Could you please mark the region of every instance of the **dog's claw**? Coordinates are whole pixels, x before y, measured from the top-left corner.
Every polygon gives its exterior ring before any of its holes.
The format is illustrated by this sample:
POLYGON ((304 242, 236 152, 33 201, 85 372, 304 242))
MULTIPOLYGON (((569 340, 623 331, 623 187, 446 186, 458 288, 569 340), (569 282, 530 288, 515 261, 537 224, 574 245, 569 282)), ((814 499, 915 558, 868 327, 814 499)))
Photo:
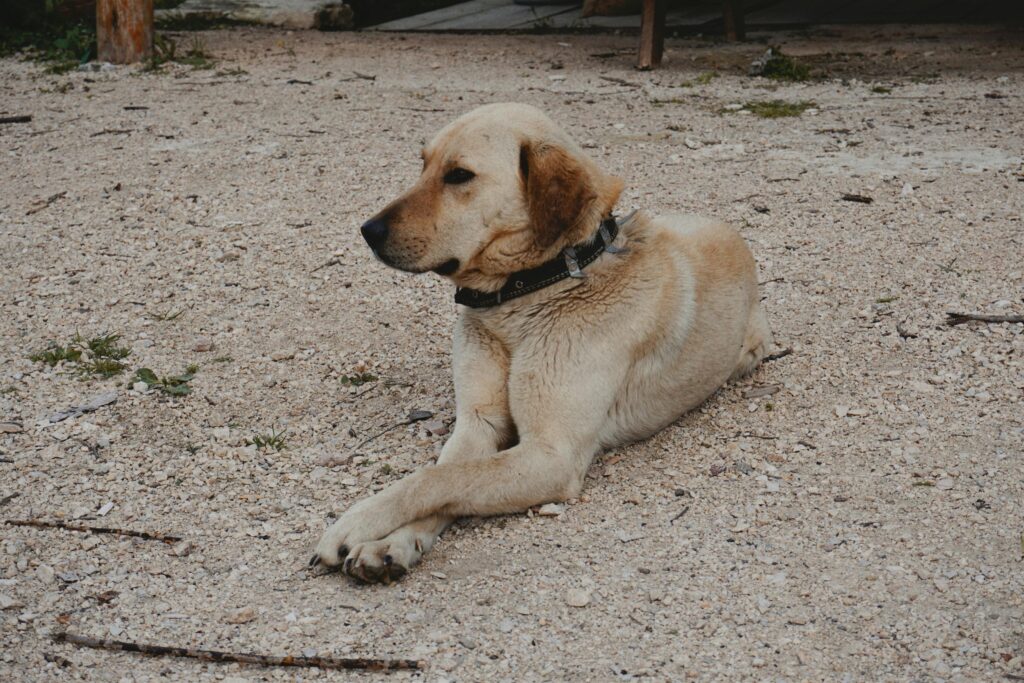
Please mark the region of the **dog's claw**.
POLYGON ((320 557, 318 553, 314 553, 308 564, 308 568, 314 568, 321 562, 320 557))

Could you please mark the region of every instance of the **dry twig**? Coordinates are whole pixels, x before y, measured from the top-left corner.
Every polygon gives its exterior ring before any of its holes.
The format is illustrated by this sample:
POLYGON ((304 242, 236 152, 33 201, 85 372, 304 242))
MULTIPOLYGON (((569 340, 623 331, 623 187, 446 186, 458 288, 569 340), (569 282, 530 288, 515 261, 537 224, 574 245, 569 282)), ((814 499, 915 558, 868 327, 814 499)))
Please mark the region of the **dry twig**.
POLYGON ((107 534, 134 537, 146 540, 155 540, 169 544, 181 541, 181 537, 152 532, 146 532, 113 528, 93 527, 56 521, 38 520, 39 519, 19 520, 7 519, 5 523, 11 526, 20 526, 42 528, 52 528, 96 534, 107 534))
POLYGON ((1020 315, 992 315, 965 313, 947 312, 947 317, 946 324, 949 326, 954 326, 966 323, 972 321, 978 321, 988 323, 1024 323, 1024 316, 1020 315))
POLYGON ((38 202, 26 212, 26 215, 32 215, 46 208, 59 199, 63 197, 67 194, 67 191, 63 191, 52 195, 45 199, 38 202))
POLYGON ((0 117, 0 124, 27 123, 32 121, 32 115, 15 115, 13 116, 8 116, 0 117))
POLYGON ((764 363, 773 361, 778 360, 792 354, 794 350, 791 348, 786 348, 774 353, 770 354, 764 357, 762 360, 764 363))
POLYGON ((410 659, 345 658, 262 655, 164 646, 95 638, 77 634, 60 632, 53 635, 53 639, 58 642, 64 642, 87 648, 138 653, 153 656, 165 656, 189 658, 211 662, 226 662, 254 664, 271 667, 312 667, 324 669, 358 669, 380 672, 422 669, 423 661, 410 659))
POLYGON ((844 193, 841 195, 841 199, 848 201, 868 204, 873 203, 874 199, 868 196, 850 193, 844 193))

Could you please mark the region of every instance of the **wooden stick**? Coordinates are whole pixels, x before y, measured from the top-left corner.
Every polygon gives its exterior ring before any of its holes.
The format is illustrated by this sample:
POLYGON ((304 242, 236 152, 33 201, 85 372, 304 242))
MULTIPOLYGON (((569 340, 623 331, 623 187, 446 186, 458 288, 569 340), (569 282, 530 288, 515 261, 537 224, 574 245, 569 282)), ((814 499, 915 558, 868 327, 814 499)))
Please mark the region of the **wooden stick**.
POLYGON ((32 115, 15 115, 13 116, 8 116, 0 117, 0 124, 27 123, 32 121, 32 115))
POLYGON ((972 321, 978 321, 988 323, 1024 323, 1024 316, 1018 315, 990 315, 965 313, 947 312, 947 316, 946 324, 950 326, 954 326, 966 323, 972 321))
POLYGON ((45 199, 40 201, 26 212, 26 215, 32 215, 41 211, 49 206, 59 199, 63 197, 67 194, 67 191, 63 191, 52 195, 45 199))
POLYGON ((131 652, 154 656, 165 656, 189 658, 211 662, 226 662, 254 664, 271 667, 312 667, 326 669, 359 669, 380 672, 399 670, 414 670, 423 668, 423 661, 410 659, 344 658, 287 656, 278 656, 173 647, 94 638, 82 635, 63 632, 53 634, 53 639, 58 642, 64 642, 87 648, 131 652))
POLYGON ((9 519, 4 522, 12 526, 19 526, 43 528, 54 528, 96 534, 108 534, 141 538, 145 540, 155 540, 170 544, 182 541, 181 537, 152 532, 146 532, 113 528, 93 527, 62 522, 32 519, 26 520, 15 520, 9 519))

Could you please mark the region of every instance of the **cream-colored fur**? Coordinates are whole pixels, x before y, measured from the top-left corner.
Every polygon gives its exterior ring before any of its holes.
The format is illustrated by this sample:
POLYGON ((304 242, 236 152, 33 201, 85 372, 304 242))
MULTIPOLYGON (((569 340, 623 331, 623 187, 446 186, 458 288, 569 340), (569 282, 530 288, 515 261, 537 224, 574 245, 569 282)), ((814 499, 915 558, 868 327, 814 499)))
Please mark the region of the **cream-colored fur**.
MULTIPOLYGON (((351 507, 322 535, 314 559, 367 581, 391 581, 417 562, 449 523, 458 516, 503 514, 579 496, 590 461, 602 450, 650 436, 702 402, 726 381, 751 371, 766 354, 772 340, 758 294, 754 260, 741 237, 723 222, 691 215, 652 217, 640 212, 615 242, 629 251, 603 255, 586 269, 586 279, 569 279, 490 309, 460 309, 454 335, 455 428, 436 465, 424 468, 351 507)), ((497 290, 511 272, 538 265, 565 247, 586 240, 616 203, 622 183, 604 174, 541 112, 525 105, 501 104, 477 108, 446 127, 424 151, 424 172, 414 187, 380 214, 389 224, 388 242, 376 251, 383 261, 417 273, 457 258, 458 268, 449 277, 458 285, 497 290), (442 177, 455 166, 470 170, 477 175, 465 184, 445 184, 442 177)))

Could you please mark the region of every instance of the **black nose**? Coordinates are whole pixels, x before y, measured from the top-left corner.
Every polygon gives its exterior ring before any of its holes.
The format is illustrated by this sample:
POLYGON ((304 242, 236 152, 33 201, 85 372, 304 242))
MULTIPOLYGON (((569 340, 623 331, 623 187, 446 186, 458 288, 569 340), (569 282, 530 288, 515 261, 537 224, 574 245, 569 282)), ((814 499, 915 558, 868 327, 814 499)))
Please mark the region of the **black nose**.
POLYGON ((386 241, 388 234, 388 228, 387 223, 382 220, 376 219, 371 219, 362 225, 361 232, 364 238, 371 248, 378 249, 386 241))

